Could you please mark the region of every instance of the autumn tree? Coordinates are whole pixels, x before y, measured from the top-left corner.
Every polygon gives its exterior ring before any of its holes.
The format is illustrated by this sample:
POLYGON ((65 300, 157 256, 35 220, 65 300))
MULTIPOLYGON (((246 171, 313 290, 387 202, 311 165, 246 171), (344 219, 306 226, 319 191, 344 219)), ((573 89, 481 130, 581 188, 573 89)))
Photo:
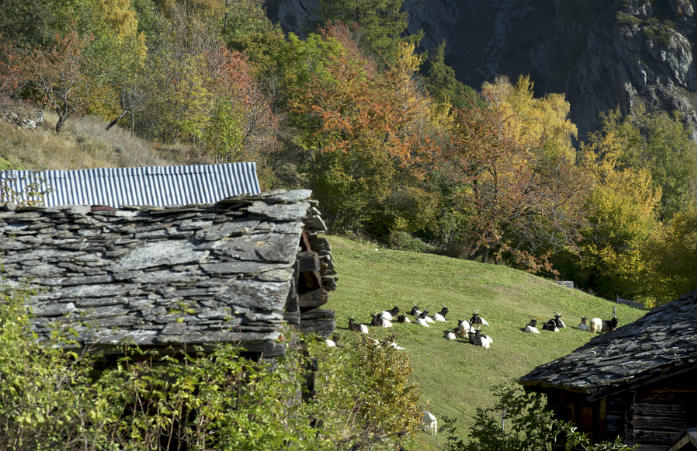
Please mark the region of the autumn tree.
POLYGON ((600 295, 612 299, 618 294, 623 297, 651 302, 651 290, 648 282, 650 266, 646 248, 651 238, 660 225, 657 218, 657 210, 661 197, 661 189, 654 185, 650 171, 645 168, 630 167, 622 163, 623 156, 627 150, 625 141, 617 128, 606 126, 603 130, 591 134, 588 140, 580 147, 581 164, 586 170, 592 186, 584 207, 584 212, 587 222, 582 231, 582 238, 579 243, 580 253, 579 269, 577 281, 579 285, 591 289, 600 295))
POLYGON ((441 172, 450 174, 449 197, 453 200, 451 218, 443 222, 450 225, 446 234, 448 240, 461 243, 459 253, 467 258, 489 261, 507 261, 515 266, 536 271, 551 270, 545 259, 548 253, 573 241, 579 219, 579 205, 582 200, 583 185, 575 167, 573 149, 570 142, 576 128, 567 119, 568 105, 561 96, 533 97, 530 82, 524 78, 513 86, 505 79, 499 79, 493 84, 485 84, 480 97, 467 98, 467 108, 456 111, 452 142, 443 161, 441 172))
POLYGON ((94 81, 90 72, 93 68, 87 50, 92 39, 92 35, 82 35, 74 30, 64 35, 55 34, 53 46, 45 48, 36 48, 22 55, 21 73, 25 76, 25 81, 31 83, 38 95, 34 100, 51 108, 58 116, 55 131, 60 132, 66 120, 71 117, 84 111, 90 100, 90 92, 94 85, 94 81))
POLYGON ((618 142, 618 146, 622 149, 616 157, 618 167, 644 168, 650 172, 654 186, 661 189, 662 195, 658 213, 661 218, 669 221, 675 213, 690 209, 697 200, 697 148, 690 138, 688 128, 682 123, 678 115, 670 115, 665 111, 649 112, 640 107, 629 115, 622 117, 618 109, 603 116, 603 125, 601 133, 612 136, 618 142))
POLYGON ((21 78, 21 56, 18 51, 13 47, 17 44, 4 39, 0 34, 0 96, 9 96, 15 93, 19 86, 21 78))
POLYGON ((343 48, 340 54, 332 55, 322 71, 310 74, 309 80, 299 86, 290 101, 292 118, 299 131, 299 142, 309 155, 308 172, 315 194, 323 204, 323 212, 333 226, 342 229, 358 229, 365 223, 370 212, 384 201, 391 190, 396 172, 408 166, 415 167, 415 163, 432 149, 427 135, 429 107, 427 100, 417 92, 411 78, 419 64, 409 44, 401 48, 396 64, 383 74, 362 55, 346 26, 328 28, 325 32, 325 39, 340 41, 343 48))
POLYGON ((272 157, 278 146, 279 120, 273 109, 272 100, 265 92, 255 77, 253 68, 244 54, 219 47, 206 56, 211 84, 212 102, 210 117, 204 136, 205 147, 224 161, 258 160, 260 169, 266 168, 265 160, 272 157))

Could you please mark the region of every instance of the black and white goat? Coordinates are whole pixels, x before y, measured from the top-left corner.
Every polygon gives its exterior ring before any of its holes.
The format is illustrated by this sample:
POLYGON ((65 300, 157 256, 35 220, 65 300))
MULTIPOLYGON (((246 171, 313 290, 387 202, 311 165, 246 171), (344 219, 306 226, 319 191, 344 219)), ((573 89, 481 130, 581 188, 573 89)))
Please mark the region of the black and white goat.
POLYGON ((556 325, 559 329, 564 328, 566 327, 564 322, 561 319, 562 314, 561 313, 553 312, 554 316, 554 320, 556 325))
POLYGON ((395 305, 392 309, 388 310, 385 310, 381 312, 381 317, 385 320, 391 321, 395 318, 394 317, 398 315, 400 311, 399 307, 395 305))
POLYGON ((442 305, 442 308, 440 312, 436 313, 433 317, 434 321, 441 322, 447 322, 446 316, 449 311, 449 310, 446 306, 442 305))
POLYGON ((559 332, 555 319, 550 319, 544 323, 543 324, 542 328, 544 329, 542 330, 547 330, 555 332, 559 332))
POLYGON ((403 314, 398 316, 397 321, 401 323, 409 323, 413 322, 405 315, 403 314))
POLYGON ((475 329, 470 335, 470 343, 477 346, 481 346, 487 349, 490 347, 494 340, 490 337, 481 333, 480 329, 475 329))
POLYGON ((379 313, 375 313, 371 315, 372 317, 371 325, 373 326, 382 327, 389 328, 387 327, 392 327, 392 323, 391 321, 384 318, 383 315, 384 311, 379 313))
POLYGON ((530 321, 523 330, 525 332, 529 333, 538 334, 540 333, 537 327, 537 320, 533 318, 530 321))
POLYGON ((349 330, 356 332, 360 332, 366 334, 368 334, 368 327, 364 324, 360 324, 355 322, 354 318, 349 318, 348 323, 349 330))
POLYGON ((597 333, 601 332, 608 333, 617 328, 618 324, 618 320, 616 314, 616 307, 613 307, 613 318, 610 320, 603 320, 599 318, 592 318, 590 323, 590 328, 592 332, 597 333))
POLYGON ((425 327, 430 327, 429 323, 426 319, 427 317, 428 311, 424 310, 417 316, 416 320, 416 324, 418 324, 425 327))
POLYGON ((473 326, 477 324, 484 326, 488 326, 489 324, 485 319, 479 316, 479 313, 475 312, 472 316, 469 322, 470 322, 471 326, 473 326))

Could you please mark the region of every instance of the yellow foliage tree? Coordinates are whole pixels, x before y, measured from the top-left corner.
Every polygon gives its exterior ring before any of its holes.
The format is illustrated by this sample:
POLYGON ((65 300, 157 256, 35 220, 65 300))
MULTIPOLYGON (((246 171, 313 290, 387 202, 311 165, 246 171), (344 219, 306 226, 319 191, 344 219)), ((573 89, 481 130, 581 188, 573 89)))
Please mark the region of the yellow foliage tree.
POLYGON ((582 231, 581 254, 582 265, 591 272, 591 285, 604 297, 612 298, 617 295, 637 299, 649 304, 653 302, 652 291, 649 282, 650 262, 645 251, 653 234, 659 226, 656 213, 661 197, 660 188, 655 188, 649 170, 623 167, 619 163, 623 150, 622 142, 613 131, 601 135, 594 135, 589 143, 583 146, 583 164, 592 178, 593 187, 585 207, 588 226, 582 231))

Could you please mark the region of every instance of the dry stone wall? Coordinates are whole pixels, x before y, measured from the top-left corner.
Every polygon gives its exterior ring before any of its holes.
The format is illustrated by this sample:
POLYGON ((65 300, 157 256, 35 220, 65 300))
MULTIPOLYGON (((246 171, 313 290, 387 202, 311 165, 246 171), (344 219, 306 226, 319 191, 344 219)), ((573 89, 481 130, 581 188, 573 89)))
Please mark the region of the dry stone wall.
MULTIPOLYGON (((10 205, 0 206, 0 261, 4 267, 3 276, 6 284, 32 286, 36 291, 27 304, 33 312, 32 324, 39 336, 46 338, 55 324, 68 326, 76 331, 80 344, 111 347, 130 343, 145 346, 157 346, 227 342, 238 343, 250 350, 270 356, 283 353, 283 346, 277 343, 283 324, 288 300, 297 296, 298 254, 306 220, 310 226, 309 236, 317 244, 323 267, 318 269, 320 280, 334 287, 333 264, 326 240, 316 234, 325 229, 308 190, 274 192, 253 196, 235 197, 213 204, 161 208, 147 207, 125 207, 117 210, 108 207, 20 208, 10 205)), ((318 316, 324 319, 322 330, 333 330, 333 313, 313 312, 309 329, 315 327, 318 316)), ((295 323, 303 328, 302 317, 295 323)))

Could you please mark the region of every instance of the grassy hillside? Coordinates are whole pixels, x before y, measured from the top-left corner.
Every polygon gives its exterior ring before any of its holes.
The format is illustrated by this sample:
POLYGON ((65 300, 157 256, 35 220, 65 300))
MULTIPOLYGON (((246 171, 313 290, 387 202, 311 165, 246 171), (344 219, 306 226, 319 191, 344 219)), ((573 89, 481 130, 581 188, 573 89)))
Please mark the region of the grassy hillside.
MULTIPOLYGON (((403 310, 417 303, 434 312, 444 303, 450 310, 448 323, 434 323, 429 329, 413 324, 397 324, 391 329, 371 328, 371 335, 380 338, 395 333, 398 344, 405 347, 415 371, 414 377, 421 387, 423 404, 439 418, 445 415, 458 418, 464 430, 472 424, 476 408, 491 405, 490 386, 522 376, 536 366, 564 355, 587 342, 594 335, 569 326, 558 333, 543 331, 540 335, 526 334, 520 329, 533 317, 542 320, 550 319, 553 311, 562 312, 567 326, 578 325, 581 316, 610 318, 615 305, 621 325, 635 320, 646 312, 590 296, 580 291, 561 287, 550 281, 502 266, 483 264, 434 255, 388 250, 338 237, 329 237, 339 277, 337 292, 332 293, 327 307, 336 310, 338 333, 349 334, 347 323, 349 315, 363 323, 370 323, 370 313, 397 305, 403 310), (489 351, 460 341, 450 341, 444 338, 444 332, 455 327, 457 319, 470 317, 473 311, 478 311, 490 324, 486 331, 494 340, 489 351)), ((424 433, 418 437, 417 449, 438 449, 445 437, 441 435, 435 440, 424 433)))
MULTIPOLYGON (((105 131, 106 121, 92 117, 81 117, 68 120, 61 134, 56 134, 54 129, 57 116, 50 112, 44 112, 45 121, 43 125, 31 130, 20 128, 0 120, 0 169, 31 169, 35 170, 56 169, 75 169, 97 167, 120 167, 208 163, 212 164, 187 146, 167 145, 158 145, 135 137, 127 130, 117 127, 105 131)), ((33 111, 22 111, 22 117, 33 117, 33 111)))

